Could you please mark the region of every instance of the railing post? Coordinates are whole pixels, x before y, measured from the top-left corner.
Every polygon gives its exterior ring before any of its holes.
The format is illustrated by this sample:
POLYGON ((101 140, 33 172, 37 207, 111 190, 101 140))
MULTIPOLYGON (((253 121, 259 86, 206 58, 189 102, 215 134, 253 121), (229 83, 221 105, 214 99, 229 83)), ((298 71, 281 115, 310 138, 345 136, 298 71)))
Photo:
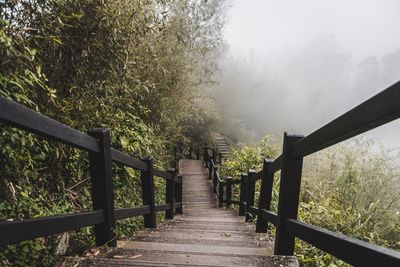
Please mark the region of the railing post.
POLYGON ((226 204, 228 207, 231 206, 232 202, 231 203, 232 197, 232 177, 227 176, 229 177, 226 178, 226 204))
POLYGON ((141 179, 142 193, 143 205, 147 205, 150 206, 150 214, 148 214, 144 215, 144 226, 147 228, 156 228, 156 213, 155 209, 154 188, 153 165, 153 160, 150 158, 146 158, 142 160, 147 163, 147 167, 149 169, 146 171, 141 171, 141 179))
POLYGON ((247 190, 247 180, 248 176, 246 173, 242 173, 244 174, 241 174, 240 194, 239 212, 239 216, 244 216, 246 211, 245 212, 246 208, 245 205, 247 190))
POLYGON ((203 158, 204 157, 205 166, 207 169, 209 161, 208 154, 208 147, 207 143, 205 143, 204 150, 204 154, 203 158))
POLYGON ((189 148, 189 159, 192 159, 192 145, 190 145, 189 148))
POLYGON ((209 172, 209 179, 212 179, 213 171, 213 161, 212 157, 209 156, 208 170, 209 172))
POLYGON ((261 211, 263 209, 270 210, 271 201, 272 195, 274 173, 271 172, 270 167, 274 160, 268 159, 264 159, 263 166, 263 170, 261 184, 259 199, 258 206, 259 210, 257 218, 256 227, 256 232, 261 233, 266 233, 268 229, 268 220, 263 219, 261 211))
POLYGON ((197 145, 196 155, 196 159, 199 160, 200 160, 200 150, 198 146, 197 145))
POLYGON ((217 189, 218 175, 218 167, 214 164, 216 166, 213 166, 213 189, 214 193, 217 193, 217 189))
POLYGON ((111 143, 110 136, 110 129, 94 129, 88 132, 89 135, 95 138, 99 141, 100 148, 100 152, 89 152, 89 166, 91 181, 91 185, 93 208, 95 210, 104 210, 104 222, 94 226, 94 232, 97 246, 107 245, 111 247, 116 247, 115 221, 114 194, 112 175, 111 143))
POLYGON ((212 155, 214 163, 217 164, 217 159, 218 161, 217 154, 217 150, 215 146, 212 150, 212 155))
POLYGON ((301 179, 303 158, 292 158, 291 156, 293 145, 303 137, 298 135, 291 135, 285 132, 284 136, 283 151, 283 164, 281 172, 280 186, 278 208, 278 212, 276 233, 275 248, 274 250, 276 255, 293 255, 295 242, 295 237, 289 234, 285 226, 286 219, 297 219, 301 179))
POLYGON ((173 219, 174 217, 174 197, 175 177, 175 169, 173 168, 169 169, 166 171, 170 174, 171 178, 170 181, 168 178, 166 181, 166 202, 170 204, 170 209, 166 211, 165 215, 167 219, 173 219))
POLYGON ((224 187, 224 183, 222 182, 218 182, 218 203, 219 207, 223 207, 223 203, 224 187))
POLYGON ((175 186, 174 194, 175 196, 175 201, 181 203, 181 207, 176 208, 176 213, 178 214, 182 214, 183 212, 182 192, 183 182, 182 176, 177 176, 177 180, 178 179, 182 182, 178 183, 176 181, 175 186))
POLYGON ((255 177, 256 171, 254 170, 249 170, 248 173, 248 178, 246 198, 246 221, 250 221, 253 217, 253 216, 250 212, 250 207, 253 206, 254 206, 255 190, 255 177))

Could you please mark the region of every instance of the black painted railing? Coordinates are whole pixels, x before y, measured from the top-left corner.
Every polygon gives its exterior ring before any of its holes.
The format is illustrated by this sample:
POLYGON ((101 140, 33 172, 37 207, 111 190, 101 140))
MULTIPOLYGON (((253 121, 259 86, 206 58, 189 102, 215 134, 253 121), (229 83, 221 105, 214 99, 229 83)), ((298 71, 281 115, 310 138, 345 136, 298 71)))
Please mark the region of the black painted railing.
POLYGON ((400 266, 400 253, 396 251, 375 245, 312 225, 307 224, 297 220, 303 161, 304 157, 345 140, 399 118, 400 114, 400 81, 307 136, 284 134, 283 153, 275 160, 265 159, 263 163, 263 170, 258 173, 252 170, 242 174, 240 180, 233 180, 230 176, 224 181, 219 177, 215 154, 206 144, 204 158, 209 169, 209 178, 213 179, 214 191, 218 196, 219 206, 235 204, 239 204, 239 216, 245 216, 246 221, 256 218, 256 232, 267 232, 270 223, 276 227, 275 245, 274 252, 278 255, 294 255, 295 239, 296 237, 340 259, 355 266, 400 266), (280 170, 281 172, 279 191, 278 210, 277 214, 270 211, 274 174, 280 170), (232 184, 240 184, 240 200, 232 200, 232 184), (261 178, 261 185, 257 208, 254 204, 255 183, 261 178), (226 197, 224 200, 224 186, 226 191, 226 197))
POLYGON ((19 243, 18 242, 51 235, 94 225, 94 232, 97 245, 116 246, 115 224, 117 220, 138 216, 144 216, 144 226, 150 228, 156 228, 156 212, 165 211, 166 219, 173 219, 175 213, 182 213, 182 179, 174 168, 165 171, 154 168, 152 159, 137 160, 126 154, 111 147, 110 136, 110 129, 93 129, 86 134, 72 128, 5 98, 0 97, 0 123, 11 126, 33 133, 51 140, 55 140, 88 152, 93 207, 93 211, 39 218, 0 222, 0 246, 19 243), (115 209, 114 200, 112 166, 114 162, 140 171, 143 206, 115 209), (160 205, 155 205, 154 176, 160 177, 166 180, 166 204, 160 205))

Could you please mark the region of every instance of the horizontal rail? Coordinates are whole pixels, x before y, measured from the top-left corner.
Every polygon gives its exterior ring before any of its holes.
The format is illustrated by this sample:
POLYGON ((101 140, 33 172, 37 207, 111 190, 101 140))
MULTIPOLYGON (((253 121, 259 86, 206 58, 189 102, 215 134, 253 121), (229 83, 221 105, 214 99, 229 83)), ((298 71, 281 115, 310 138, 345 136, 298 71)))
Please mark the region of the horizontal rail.
POLYGON ((168 204, 156 205, 155 207, 155 211, 158 212, 163 211, 170 210, 171 205, 167 203, 168 204))
POLYGON ((168 180, 171 180, 171 174, 165 171, 164 171, 158 169, 154 169, 153 172, 154 175, 160 177, 164 178, 168 180))
POLYGON ((135 159, 132 157, 120 151, 113 148, 112 147, 111 152, 112 160, 119 163, 124 164, 122 165, 128 166, 137 170, 146 171, 148 170, 147 164, 144 162, 140 160, 135 159))
POLYGON ((301 239, 306 242, 334 256, 355 266, 400 266, 400 254, 399 252, 375 245, 353 238, 318 227, 306 224, 296 220, 286 220, 285 225, 290 234, 301 239))
MULTIPOLYGON (((150 206, 139 206, 141 207, 125 208, 115 209, 115 216, 117 220, 125 219, 127 218, 139 216, 146 215, 151 213, 150 206)), ((168 210, 170 209, 170 204, 166 204, 158 205, 155 207, 157 212, 168 210)), ((176 202, 178 203, 174 203, 174 208, 178 208, 182 206, 182 202, 176 202)))
POLYGON ((96 211, 70 214, 46 217, 44 218, 37 218, 13 221, 0 222, 0 246, 4 245, 15 244, 21 241, 34 239, 34 238, 47 236, 72 230, 78 229, 84 227, 102 223, 104 220, 104 214, 103 210, 98 210, 96 211))
MULTIPOLYGON (((270 167, 269 172, 270 173, 274 173, 282 169, 283 161, 283 157, 281 154, 279 157, 274 160, 270 167)), ((262 179, 263 170, 257 172, 255 178, 256 176, 256 180, 258 180, 262 179)), ((239 182, 237 183, 240 183, 240 179, 239 182)))
POLYGON ((174 180, 175 183, 177 183, 181 184, 182 182, 182 177, 178 176, 176 176, 174 180))
POLYGON ((150 214, 151 210, 150 211, 150 206, 140 206, 142 207, 125 208, 115 209, 115 216, 116 220, 119 220, 137 216, 145 215, 150 214))
POLYGON ((291 156, 294 158, 303 157, 311 154, 335 144, 372 129, 399 118, 400 116, 400 82, 398 82, 381 92, 322 127, 299 141, 294 145, 291 156))
POLYGON ((262 180, 263 170, 260 171, 255 174, 255 180, 258 181, 256 180, 261 180, 261 178, 262 180))
MULTIPOLYGON (((144 162, 140 160, 135 159, 132 157, 124 153, 113 148, 111 150, 112 160, 116 162, 120 163, 126 166, 128 166, 137 170, 143 171, 147 171, 148 169, 147 164, 144 162)), ((158 176, 166 179, 169 180, 171 179, 171 174, 165 171, 160 170, 155 168, 152 173, 156 176, 158 176)))
POLYGON ((270 173, 274 173, 282 169, 283 163, 283 157, 281 154, 279 157, 275 159, 270 168, 270 173))
POLYGON ((218 183, 224 185, 224 182, 220 177, 218 172, 216 172, 216 174, 217 178, 216 176, 218 183))
POLYGON ((88 135, 59 122, 44 115, 34 111, 24 106, 0 96, 0 122, 2 122, 26 131, 54 140, 79 148, 94 152, 99 152, 99 145, 96 139, 88 135))
POLYGON ((254 215, 256 215, 258 212, 258 208, 253 206, 250 206, 249 208, 249 212, 254 215))
POLYGON ((265 209, 261 209, 261 215, 263 219, 267 221, 272 223, 272 224, 276 226, 277 224, 277 214, 274 213, 265 209))
POLYGON ((178 202, 174 203, 174 208, 178 208, 182 207, 182 202, 178 202))

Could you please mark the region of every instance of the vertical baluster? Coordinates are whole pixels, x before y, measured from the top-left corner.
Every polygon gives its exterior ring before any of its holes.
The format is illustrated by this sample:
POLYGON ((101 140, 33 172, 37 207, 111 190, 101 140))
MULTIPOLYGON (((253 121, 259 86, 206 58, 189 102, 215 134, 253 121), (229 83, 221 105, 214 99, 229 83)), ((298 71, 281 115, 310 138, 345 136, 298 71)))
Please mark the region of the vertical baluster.
POLYGON ((205 143, 204 150, 204 157, 203 155, 205 163, 205 167, 207 168, 209 167, 208 165, 209 161, 208 154, 208 147, 207 143, 205 143))
POLYGON ((174 189, 175 200, 176 202, 180 202, 181 203, 181 207, 175 209, 177 214, 182 214, 183 212, 182 192, 183 182, 182 176, 178 176, 175 178, 181 182, 179 183, 175 182, 175 191, 174 189))
POLYGON ((97 246, 107 245, 112 247, 116 247, 115 222, 114 195, 112 176, 112 166, 110 136, 110 129, 94 129, 88 132, 89 135, 95 138, 99 141, 100 148, 100 152, 89 152, 89 165, 91 180, 91 186, 93 206, 94 210, 104 210, 104 222, 100 224, 95 225, 94 232, 97 246))
POLYGON ((232 202, 231 203, 232 199, 232 177, 230 177, 228 176, 226 180, 226 204, 228 207, 231 206, 232 202))
POLYGON ((213 161, 212 157, 209 156, 208 171, 209 169, 209 179, 212 179, 213 171, 213 161))
POLYGON ((250 221, 252 218, 253 217, 251 213, 250 212, 250 207, 253 206, 254 206, 255 188, 255 177, 256 171, 254 170, 249 170, 248 173, 248 178, 246 198, 246 221, 250 221))
POLYGON ((247 190, 247 180, 248 176, 246 173, 242 173, 244 174, 241 174, 240 194, 239 212, 239 216, 244 216, 245 214, 246 207, 245 206, 247 190))
POLYGON ((144 226, 147 228, 156 228, 156 213, 155 209, 154 188, 153 165, 153 160, 150 158, 143 159, 143 161, 147 163, 147 171, 141 171, 141 177, 142 193, 143 205, 147 205, 150 206, 150 214, 148 214, 144 215, 144 226))
POLYGON ((284 134, 283 153, 283 166, 281 172, 280 189, 279 194, 278 211, 275 246, 275 255, 293 255, 294 251, 295 237, 289 234, 285 227, 285 221, 288 219, 297 219, 298 208, 302 169, 303 158, 292 158, 291 156, 293 145, 304 136, 290 135, 286 133, 284 134))
POLYGON ((224 184, 223 182, 219 182, 218 189, 218 201, 219 207, 223 207, 223 202, 224 188, 224 184))
POLYGON ((266 233, 268 229, 268 221, 263 218, 261 212, 262 209, 270 210, 271 201, 272 195, 274 173, 272 173, 270 167, 274 161, 270 159, 265 159, 263 165, 263 170, 261 184, 259 199, 258 206, 259 210, 257 218, 256 228, 256 232, 266 233))
POLYGON ((170 205, 170 209, 166 211, 166 215, 165 213, 167 219, 173 219, 174 217, 174 197, 175 177, 175 169, 173 168, 170 169, 166 171, 170 174, 171 179, 169 181, 167 178, 166 183, 166 200, 170 205))
POLYGON ((214 163, 213 170, 213 189, 214 193, 217 193, 217 184, 218 174, 217 170, 218 172, 218 168, 214 163))

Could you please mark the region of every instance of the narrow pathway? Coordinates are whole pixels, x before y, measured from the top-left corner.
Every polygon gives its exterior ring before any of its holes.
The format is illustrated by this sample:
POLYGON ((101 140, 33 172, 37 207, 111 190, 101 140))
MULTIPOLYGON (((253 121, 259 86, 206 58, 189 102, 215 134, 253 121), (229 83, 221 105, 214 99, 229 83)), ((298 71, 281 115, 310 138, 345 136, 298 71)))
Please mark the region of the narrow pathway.
POLYGON ((221 154, 223 159, 225 160, 229 158, 230 154, 230 149, 228 145, 227 144, 226 140, 221 134, 217 133, 216 132, 213 136, 214 141, 216 146, 218 150, 221 154))
POLYGON ((216 198, 212 191, 212 184, 207 175, 207 170, 204 166, 202 161, 194 160, 182 160, 180 166, 180 172, 183 176, 183 215, 166 223, 156 230, 148 230, 140 232, 137 236, 128 240, 118 241, 118 248, 109 253, 104 257, 92 261, 88 261, 80 266, 275 266, 279 267, 286 266, 297 266, 297 260, 293 257, 271 256, 273 250, 272 243, 265 234, 255 234, 253 223, 245 223, 243 217, 237 216, 237 211, 218 208, 216 198))

